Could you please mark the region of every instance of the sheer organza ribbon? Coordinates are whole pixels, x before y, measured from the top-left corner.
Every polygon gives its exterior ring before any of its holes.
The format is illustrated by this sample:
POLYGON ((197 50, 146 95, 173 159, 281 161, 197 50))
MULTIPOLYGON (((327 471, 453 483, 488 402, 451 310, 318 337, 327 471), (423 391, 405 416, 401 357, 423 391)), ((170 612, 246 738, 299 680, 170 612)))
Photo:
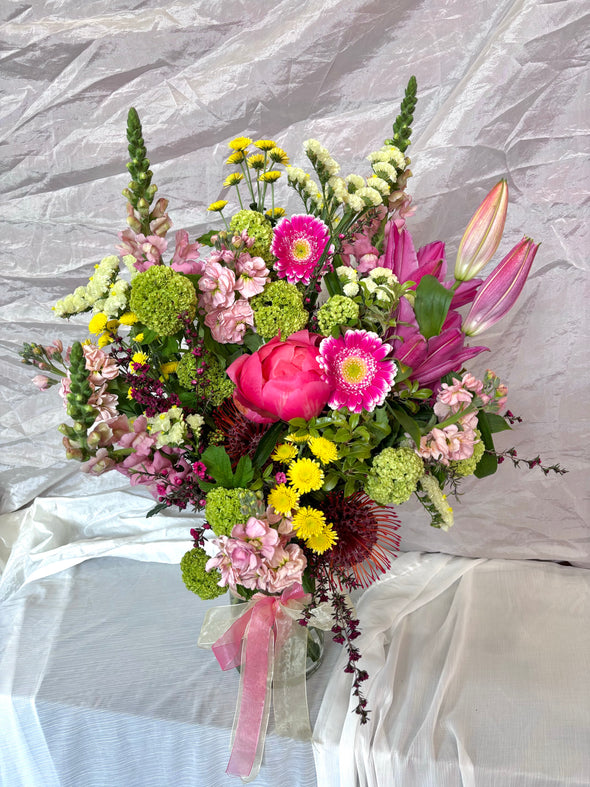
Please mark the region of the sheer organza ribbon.
POLYGON ((271 686, 274 700, 275 729, 278 735, 301 740, 311 739, 306 690, 306 676, 307 632, 305 627, 293 623, 300 615, 307 597, 300 584, 295 584, 278 596, 255 595, 249 603, 211 609, 206 615, 198 641, 199 646, 212 649, 222 669, 227 670, 241 665, 240 686, 232 734, 232 750, 226 773, 239 776, 246 782, 253 780, 260 769, 270 709, 271 686))

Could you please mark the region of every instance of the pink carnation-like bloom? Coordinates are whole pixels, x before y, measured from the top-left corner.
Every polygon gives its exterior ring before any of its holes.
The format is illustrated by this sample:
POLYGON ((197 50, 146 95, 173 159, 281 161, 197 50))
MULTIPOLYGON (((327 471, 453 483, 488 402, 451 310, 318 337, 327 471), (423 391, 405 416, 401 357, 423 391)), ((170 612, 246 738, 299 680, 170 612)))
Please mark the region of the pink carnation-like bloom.
POLYGON ((280 278, 287 278, 289 283, 294 284, 301 282, 306 285, 310 282, 313 273, 329 241, 329 232, 327 226, 318 218, 308 215, 295 215, 290 218, 286 217, 282 218, 275 228, 270 250, 277 259, 274 264, 274 268, 280 278))
POLYGON ((178 230, 175 236, 175 249, 173 258, 170 265, 173 270, 186 274, 198 274, 202 273, 206 265, 205 261, 199 259, 199 254, 200 244, 196 242, 192 244, 189 241, 189 233, 185 230, 178 230))
POLYGON ((236 281, 234 272, 229 268, 222 265, 218 262, 212 262, 209 260, 199 281, 199 288, 203 294, 199 297, 199 304, 205 311, 209 312, 220 309, 227 309, 235 302, 235 287, 236 281))
POLYGON ((134 266, 139 272, 143 272, 153 265, 157 265, 161 263, 161 256, 166 250, 167 246, 167 242, 165 238, 154 235, 145 236, 141 233, 135 233, 132 229, 128 229, 119 233, 119 236, 123 243, 115 248, 123 255, 132 255, 136 260, 134 266))
POLYGON ((397 369, 394 360, 384 360, 391 351, 391 346, 383 342, 376 333, 363 330, 348 330, 343 337, 327 337, 320 343, 318 360, 323 372, 323 379, 334 388, 328 403, 331 408, 336 409, 345 407, 356 414, 365 410, 370 412, 383 403, 394 382, 397 369))
POLYGON ((232 304, 229 308, 221 308, 210 312, 205 318, 205 324, 210 328, 213 339, 222 344, 231 343, 242 344, 244 335, 248 326, 254 325, 254 315, 251 307, 247 300, 243 299, 239 299, 232 304))
POLYGON ((235 286, 236 290, 239 291, 244 298, 248 299, 263 292, 265 284, 269 281, 269 272, 263 259, 259 257, 252 257, 247 253, 241 253, 235 264, 236 273, 239 277, 235 286))

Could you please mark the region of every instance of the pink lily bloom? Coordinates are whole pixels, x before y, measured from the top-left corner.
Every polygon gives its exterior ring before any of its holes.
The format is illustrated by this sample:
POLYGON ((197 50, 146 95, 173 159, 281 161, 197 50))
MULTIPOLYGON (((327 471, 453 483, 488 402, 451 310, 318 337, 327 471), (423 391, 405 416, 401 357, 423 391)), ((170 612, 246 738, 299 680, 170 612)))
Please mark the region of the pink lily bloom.
POLYGON ((488 194, 473 216, 466 229, 459 246, 455 267, 455 279, 459 281, 468 281, 474 278, 483 268, 491 258, 497 249, 503 232, 506 216, 508 201, 508 188, 507 183, 503 178, 488 194))
POLYGON ((477 294, 462 329, 466 335, 473 336, 485 331, 503 317, 514 304, 523 288, 539 245, 529 238, 524 238, 510 251, 489 276, 477 294))

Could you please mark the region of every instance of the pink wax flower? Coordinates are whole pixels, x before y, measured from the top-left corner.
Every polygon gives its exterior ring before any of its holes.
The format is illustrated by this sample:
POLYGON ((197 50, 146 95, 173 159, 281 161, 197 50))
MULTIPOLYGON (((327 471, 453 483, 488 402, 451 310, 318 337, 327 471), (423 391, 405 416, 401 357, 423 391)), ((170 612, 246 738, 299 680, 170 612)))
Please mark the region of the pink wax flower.
POLYGON ((287 278, 288 282, 294 284, 301 282, 306 285, 310 282, 313 273, 329 241, 329 232, 327 226, 319 219, 309 215, 295 215, 289 218, 285 217, 281 219, 275 228, 270 250, 277 259, 274 264, 274 268, 280 278, 287 278))
MULTIPOLYGON (((228 308, 222 308, 212 311, 206 315, 204 322, 210 328, 213 339, 222 344, 232 343, 237 344, 242 344, 244 335, 248 327, 254 325, 254 315, 251 307, 247 300, 241 298, 236 301, 228 308)), ((245 358, 249 356, 241 356, 245 358)))
POLYGON ((189 241, 189 233, 185 230, 180 230, 176 232, 175 239, 176 239, 174 256, 171 262, 170 267, 178 272, 189 274, 198 274, 202 273, 206 265, 205 261, 199 259, 199 254, 200 244, 196 242, 192 244, 189 241))
POLYGON ((317 359, 319 343, 323 337, 303 330, 293 334, 283 341, 277 336, 251 355, 242 355, 228 367, 227 374, 236 385, 233 395, 235 405, 247 418, 257 423, 271 423, 281 420, 287 421, 299 417, 308 420, 319 415, 332 393, 333 385, 322 379, 322 371, 317 359))
POLYGON ((199 281, 199 288, 203 294, 199 297, 199 306, 209 312, 220 309, 227 309, 235 302, 235 287, 236 281, 234 272, 229 268, 222 265, 218 262, 212 262, 208 260, 204 271, 199 281))
POLYGON ((138 271, 143 272, 150 267, 161 263, 161 257, 167 247, 167 241, 163 238, 156 235, 152 235, 146 236, 141 233, 135 233, 131 228, 119 233, 122 244, 115 248, 123 255, 132 255, 136 260, 134 266, 138 271))
POLYGON ((336 409, 346 407, 354 413, 359 413, 365 410, 370 412, 383 403, 394 382, 397 370, 395 361, 384 359, 391 353, 392 347, 385 343, 373 332, 362 330, 349 330, 341 337, 327 337, 321 342, 319 350, 319 362, 323 372, 323 380, 334 388, 328 403, 331 408, 336 409))
POLYGON ((248 299, 258 294, 263 292, 265 284, 269 281, 269 272, 263 259, 259 257, 252 257, 247 253, 241 253, 235 264, 235 270, 238 277, 235 287, 241 294, 244 298, 248 299))

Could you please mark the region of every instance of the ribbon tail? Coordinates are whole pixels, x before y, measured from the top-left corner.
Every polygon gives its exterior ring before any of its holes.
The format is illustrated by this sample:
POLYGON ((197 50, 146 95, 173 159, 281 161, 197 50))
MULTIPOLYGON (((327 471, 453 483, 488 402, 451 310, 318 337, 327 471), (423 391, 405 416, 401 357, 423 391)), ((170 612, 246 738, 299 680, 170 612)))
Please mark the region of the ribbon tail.
POLYGON ((307 700, 306 685, 307 629, 285 616, 279 615, 276 622, 277 629, 277 648, 273 686, 275 729, 279 736, 306 741, 312 737, 307 700), (282 647, 278 647, 279 641, 282 647))
POLYGON ((232 735, 232 750, 226 773, 241 777, 245 783, 254 779, 258 773, 261 764, 270 710, 271 687, 273 678, 274 654, 274 636, 271 613, 267 606, 257 605, 253 610, 244 641, 239 693, 232 735))

